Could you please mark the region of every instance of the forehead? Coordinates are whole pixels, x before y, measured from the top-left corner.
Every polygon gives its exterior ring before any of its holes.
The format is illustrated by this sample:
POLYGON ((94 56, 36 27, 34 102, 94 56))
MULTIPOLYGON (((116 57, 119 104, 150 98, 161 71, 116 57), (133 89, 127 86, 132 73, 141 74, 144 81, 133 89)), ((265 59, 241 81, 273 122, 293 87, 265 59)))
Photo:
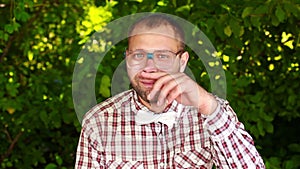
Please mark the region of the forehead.
POLYGON ((180 41, 181 41, 180 37, 176 35, 175 31, 172 26, 168 25, 161 25, 156 27, 152 27, 150 28, 146 26, 142 25, 137 25, 132 31, 129 38, 128 48, 132 50, 139 49, 155 49, 175 51, 179 48, 181 47, 181 45, 180 41))
POLYGON ((180 39, 176 34, 173 28, 169 25, 161 25, 156 27, 150 28, 146 26, 142 25, 137 25, 132 31, 130 35, 131 38, 131 36, 142 35, 157 35, 166 37, 178 40, 179 42, 180 40, 180 39))

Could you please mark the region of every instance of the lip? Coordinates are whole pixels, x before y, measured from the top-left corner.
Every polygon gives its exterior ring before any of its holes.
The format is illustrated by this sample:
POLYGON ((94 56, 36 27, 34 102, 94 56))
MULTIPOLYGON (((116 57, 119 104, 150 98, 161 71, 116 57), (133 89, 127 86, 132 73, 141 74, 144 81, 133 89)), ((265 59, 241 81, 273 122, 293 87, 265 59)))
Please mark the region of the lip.
POLYGON ((142 79, 144 80, 140 80, 140 82, 144 87, 148 88, 152 88, 155 82, 154 80, 142 79))
POLYGON ((137 80, 139 84, 140 82, 140 85, 148 89, 152 89, 156 81, 156 79, 144 78, 146 77, 142 76, 141 72, 138 76, 137 74, 137 80))

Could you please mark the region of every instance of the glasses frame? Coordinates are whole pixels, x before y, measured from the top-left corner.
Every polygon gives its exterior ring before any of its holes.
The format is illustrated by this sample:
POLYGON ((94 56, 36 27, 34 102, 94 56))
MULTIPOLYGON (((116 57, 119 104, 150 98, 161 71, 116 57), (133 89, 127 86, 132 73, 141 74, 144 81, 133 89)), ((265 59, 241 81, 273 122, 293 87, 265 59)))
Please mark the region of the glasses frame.
MULTIPOLYGON (((184 49, 178 50, 180 51, 175 52, 168 50, 155 50, 152 52, 148 52, 147 50, 139 49, 138 49, 133 51, 129 50, 125 50, 128 52, 124 52, 124 56, 125 58, 131 54, 137 51, 140 51, 146 53, 147 59, 145 63, 147 63, 148 59, 150 59, 154 60, 154 53, 157 52, 164 52, 162 51, 173 53, 175 55, 174 60, 178 55, 180 58, 185 51, 184 49)), ((159 68, 159 66, 157 66, 158 65, 154 62, 156 66, 159 68)))

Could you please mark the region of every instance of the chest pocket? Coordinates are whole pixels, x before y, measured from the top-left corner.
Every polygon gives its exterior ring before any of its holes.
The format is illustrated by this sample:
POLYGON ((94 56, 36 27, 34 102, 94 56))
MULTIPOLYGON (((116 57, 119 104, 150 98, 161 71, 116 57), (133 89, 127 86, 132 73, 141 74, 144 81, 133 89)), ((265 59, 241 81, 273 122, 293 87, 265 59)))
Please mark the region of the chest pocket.
POLYGON ((201 169, 212 168, 213 162, 212 164, 211 156, 210 152, 204 149, 199 149, 197 150, 190 150, 183 152, 182 152, 175 154, 174 160, 175 168, 182 169, 188 169, 197 168, 201 169))
POLYGON ((142 162, 138 161, 124 161, 120 159, 115 159, 117 160, 109 160, 107 163, 105 168, 108 169, 144 169, 144 166, 142 162))

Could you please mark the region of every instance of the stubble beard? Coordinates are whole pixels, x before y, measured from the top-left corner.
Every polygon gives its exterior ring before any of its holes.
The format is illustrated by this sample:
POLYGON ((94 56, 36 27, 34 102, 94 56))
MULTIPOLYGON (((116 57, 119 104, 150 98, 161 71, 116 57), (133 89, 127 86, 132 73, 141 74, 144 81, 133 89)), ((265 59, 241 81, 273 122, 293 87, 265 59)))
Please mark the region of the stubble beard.
POLYGON ((139 84, 139 80, 138 77, 135 77, 134 80, 135 84, 131 83, 132 88, 136 91, 137 95, 146 102, 150 104, 155 103, 157 103, 158 99, 158 97, 159 91, 153 99, 149 100, 147 98, 148 94, 152 91, 151 90, 149 87, 148 89, 143 87, 139 84))

